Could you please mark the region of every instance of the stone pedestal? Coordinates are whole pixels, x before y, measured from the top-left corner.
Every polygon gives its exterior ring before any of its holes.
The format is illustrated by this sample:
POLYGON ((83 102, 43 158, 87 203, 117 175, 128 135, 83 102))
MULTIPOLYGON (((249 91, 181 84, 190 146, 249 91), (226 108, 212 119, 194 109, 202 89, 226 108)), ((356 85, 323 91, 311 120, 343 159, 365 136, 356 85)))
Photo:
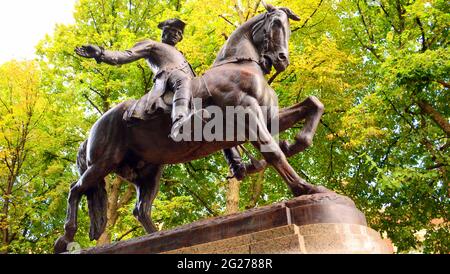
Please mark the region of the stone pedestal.
POLYGON ((365 226, 349 224, 312 224, 303 226, 289 225, 217 241, 163 252, 165 254, 350 254, 392 254, 392 248, 389 243, 382 239, 377 232, 365 226))
POLYGON ((170 230, 157 232, 152 234, 126 241, 118 242, 110 245, 83 250, 80 253, 162 253, 169 254, 180 253, 185 254, 189 253, 256 254, 279 253, 285 254, 326 253, 392 253, 392 246, 380 237, 379 233, 367 227, 365 217, 355 206, 349 198, 335 194, 316 194, 299 197, 291 200, 230 215, 212 218, 196 222, 170 230))

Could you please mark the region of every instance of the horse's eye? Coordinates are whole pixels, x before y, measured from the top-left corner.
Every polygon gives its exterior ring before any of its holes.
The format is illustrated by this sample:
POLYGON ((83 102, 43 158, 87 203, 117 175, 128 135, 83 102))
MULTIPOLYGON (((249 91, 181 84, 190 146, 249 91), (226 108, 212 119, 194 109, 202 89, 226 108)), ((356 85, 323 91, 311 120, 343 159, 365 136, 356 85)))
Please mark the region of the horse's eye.
POLYGON ((274 19, 272 23, 272 26, 275 27, 282 27, 283 25, 280 19, 274 19))

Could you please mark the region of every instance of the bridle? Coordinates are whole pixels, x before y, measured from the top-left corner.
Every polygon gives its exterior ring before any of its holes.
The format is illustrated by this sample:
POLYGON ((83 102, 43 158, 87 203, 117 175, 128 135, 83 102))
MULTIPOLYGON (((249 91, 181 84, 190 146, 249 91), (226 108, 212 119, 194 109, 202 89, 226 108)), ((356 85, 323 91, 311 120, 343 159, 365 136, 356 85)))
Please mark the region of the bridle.
POLYGON ((261 29, 263 31, 263 35, 262 42, 263 42, 259 58, 260 59, 257 63, 261 66, 261 60, 263 60, 263 58, 269 51, 270 42, 272 38, 271 31, 272 23, 271 25, 271 20, 272 16, 276 16, 276 13, 272 11, 268 11, 270 12, 266 12, 263 18, 253 26, 252 31, 253 40, 254 38, 261 29))
POLYGON ((252 32, 252 36, 255 37, 255 34, 262 29, 263 33, 263 45, 261 53, 261 55, 265 52, 267 52, 269 47, 270 37, 270 24, 268 24, 267 20, 270 19, 271 14, 270 12, 266 12, 263 18, 253 26, 252 32))

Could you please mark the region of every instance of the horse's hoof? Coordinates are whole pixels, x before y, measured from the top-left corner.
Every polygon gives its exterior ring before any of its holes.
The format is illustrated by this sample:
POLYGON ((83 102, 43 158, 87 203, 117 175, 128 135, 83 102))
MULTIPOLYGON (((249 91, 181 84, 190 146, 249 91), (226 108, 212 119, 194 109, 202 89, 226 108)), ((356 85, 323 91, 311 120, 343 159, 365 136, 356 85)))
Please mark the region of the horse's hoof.
POLYGON ((69 251, 68 250, 68 246, 71 241, 70 241, 64 236, 62 236, 58 238, 54 245, 54 253, 57 254, 61 253, 69 251))
POLYGON ((281 140, 279 144, 280 148, 284 154, 288 157, 289 155, 289 147, 290 145, 288 141, 284 140, 281 140))
POLYGON ((237 180, 241 181, 246 177, 247 171, 246 173, 246 168, 244 164, 235 164, 237 165, 233 165, 231 168, 233 175, 232 177, 236 178, 237 180))

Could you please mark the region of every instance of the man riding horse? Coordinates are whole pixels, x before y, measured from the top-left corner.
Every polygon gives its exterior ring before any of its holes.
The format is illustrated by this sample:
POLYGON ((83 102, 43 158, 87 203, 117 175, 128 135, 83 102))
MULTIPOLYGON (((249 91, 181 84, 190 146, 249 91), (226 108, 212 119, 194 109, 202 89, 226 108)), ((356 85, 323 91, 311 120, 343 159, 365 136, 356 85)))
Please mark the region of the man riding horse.
MULTIPOLYGON (((172 110, 172 124, 171 137, 175 139, 183 126, 190 118, 190 102, 192 93, 189 81, 196 75, 183 55, 175 47, 183 38, 184 29, 186 24, 180 19, 175 18, 166 20, 158 24, 158 28, 162 29, 162 44, 149 40, 145 40, 138 43, 130 49, 125 51, 113 51, 105 50, 101 47, 93 45, 87 45, 76 49, 76 53, 83 57, 90 58, 95 58, 98 63, 105 63, 113 65, 124 64, 132 62, 142 58, 145 58, 154 74, 154 85, 151 91, 147 94, 142 99, 137 101, 130 110, 126 112, 124 119, 131 123, 136 120, 145 120, 146 116, 162 106, 159 100, 149 100, 150 96, 154 98, 163 95, 167 89, 174 91, 172 110)), ((237 148, 223 149, 226 160, 229 165, 233 176, 241 181, 245 176, 246 170, 237 148)))
MULTIPOLYGON (((195 75, 192 69, 181 52, 175 49, 175 45, 183 39, 183 34, 185 23, 178 19, 169 19, 157 25, 162 31, 162 43, 148 39, 141 41, 134 45, 131 49, 123 51, 114 51, 106 50, 101 47, 93 45, 87 45, 76 49, 76 53, 87 58, 95 58, 98 63, 106 63, 112 65, 118 65, 133 62, 145 58, 150 67, 153 72, 154 78, 154 85, 150 93, 144 100, 151 96, 162 96, 167 89, 172 90, 174 94, 172 108, 172 124, 171 137, 175 139, 183 125, 190 117, 190 103, 192 95, 190 85, 190 81, 195 75)), ((142 109, 138 109, 141 102, 137 102, 127 113, 125 118, 126 120, 139 119, 144 119, 145 115, 159 107, 154 105, 145 104, 142 109)))

